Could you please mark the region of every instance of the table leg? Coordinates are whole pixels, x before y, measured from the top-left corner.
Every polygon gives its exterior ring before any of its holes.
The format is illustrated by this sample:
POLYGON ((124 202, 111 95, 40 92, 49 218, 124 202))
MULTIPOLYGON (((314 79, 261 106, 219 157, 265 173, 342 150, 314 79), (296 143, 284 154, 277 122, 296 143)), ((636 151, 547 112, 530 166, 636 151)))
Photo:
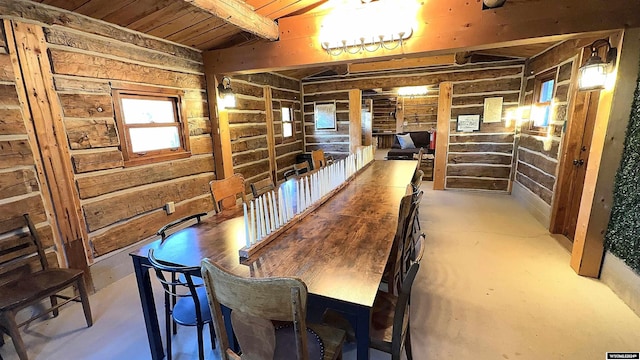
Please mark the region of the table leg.
MULTIPOLYGON (((143 313, 151 354, 152 360, 159 360, 164 359, 164 352, 154 299, 150 278, 149 268, 143 265, 140 257, 132 257, 134 269, 140 297, 143 313)), ((167 336, 171 336, 171 334, 167 334, 167 336)))
POLYGON ((370 326, 371 308, 364 306, 340 301, 309 293, 307 309, 311 309, 323 311, 327 308, 333 309, 343 314, 351 324, 355 332, 357 356, 357 360, 368 360, 370 356, 369 352, 370 340, 370 326))
POLYGON ((369 360, 370 330, 370 308, 362 306, 359 306, 356 312, 356 322, 355 331, 357 354, 357 360, 369 360))

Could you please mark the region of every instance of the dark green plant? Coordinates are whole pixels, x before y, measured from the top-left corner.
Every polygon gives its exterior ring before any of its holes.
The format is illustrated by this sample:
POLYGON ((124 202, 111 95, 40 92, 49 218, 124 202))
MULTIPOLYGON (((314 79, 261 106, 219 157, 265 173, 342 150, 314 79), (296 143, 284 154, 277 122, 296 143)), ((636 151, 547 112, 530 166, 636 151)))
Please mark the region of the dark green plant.
POLYGON ((622 260, 640 275, 640 76, 637 83, 631 110, 630 120, 626 132, 622 160, 615 179, 613 205, 611 215, 605 237, 605 248, 622 260))

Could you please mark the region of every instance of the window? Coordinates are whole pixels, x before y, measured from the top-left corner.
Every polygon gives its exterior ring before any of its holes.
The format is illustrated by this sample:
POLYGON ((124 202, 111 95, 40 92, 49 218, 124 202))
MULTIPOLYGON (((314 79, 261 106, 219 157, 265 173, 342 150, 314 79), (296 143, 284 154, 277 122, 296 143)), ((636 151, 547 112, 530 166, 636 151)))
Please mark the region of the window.
POLYGON ((289 138, 294 136, 294 132, 293 113, 291 107, 281 107, 282 125, 282 134, 284 139, 289 138))
POLYGON ((188 126, 182 113, 181 99, 182 95, 180 91, 168 89, 159 89, 137 86, 132 88, 114 89, 113 94, 122 152, 125 162, 125 166, 131 166, 175 159, 190 156, 189 147, 188 126))
POLYGON ((555 70, 543 74, 535 78, 534 93, 534 102, 531 113, 532 128, 539 127, 546 127, 548 126, 552 116, 552 102, 554 90, 554 86, 556 71, 555 70))

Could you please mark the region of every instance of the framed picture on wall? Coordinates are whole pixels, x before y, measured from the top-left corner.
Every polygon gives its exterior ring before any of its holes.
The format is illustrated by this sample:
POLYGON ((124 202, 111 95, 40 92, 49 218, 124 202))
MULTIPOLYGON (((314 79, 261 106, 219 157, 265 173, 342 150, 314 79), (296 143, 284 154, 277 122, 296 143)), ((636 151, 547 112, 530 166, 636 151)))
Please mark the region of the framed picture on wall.
POLYGON ((331 102, 318 102, 314 103, 314 121, 316 130, 337 130, 336 115, 336 106, 335 101, 331 102))
POLYGON ((480 115, 459 115, 457 119, 456 130, 458 132, 472 132, 480 130, 480 115))

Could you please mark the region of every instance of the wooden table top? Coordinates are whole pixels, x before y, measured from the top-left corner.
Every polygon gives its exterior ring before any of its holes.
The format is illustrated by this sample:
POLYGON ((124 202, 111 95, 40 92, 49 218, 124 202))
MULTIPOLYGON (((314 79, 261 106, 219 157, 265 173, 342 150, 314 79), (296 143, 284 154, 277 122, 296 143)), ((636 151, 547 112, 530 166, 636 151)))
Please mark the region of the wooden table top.
POLYGON ((197 224, 174 233, 162 243, 159 239, 132 253, 133 256, 147 256, 149 249, 154 248, 156 257, 177 264, 188 266, 198 266, 202 258, 207 257, 238 276, 264 277, 279 276, 291 276, 300 278, 306 283, 310 293, 370 307, 373 303, 392 244, 397 224, 397 217, 400 201, 412 177, 417 161, 375 161, 343 189, 256 254, 252 263, 240 264, 238 250, 245 245, 244 224, 241 206, 226 210, 197 224))

